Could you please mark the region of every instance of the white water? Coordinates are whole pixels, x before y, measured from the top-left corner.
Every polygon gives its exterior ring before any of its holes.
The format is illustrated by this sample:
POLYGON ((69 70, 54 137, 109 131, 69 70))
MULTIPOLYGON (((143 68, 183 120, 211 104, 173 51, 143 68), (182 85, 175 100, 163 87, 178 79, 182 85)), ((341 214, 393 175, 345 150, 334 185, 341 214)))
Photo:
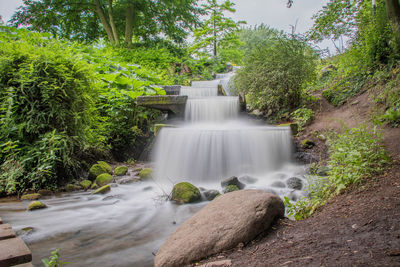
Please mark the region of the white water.
POLYGON ((40 267, 42 258, 49 256, 51 251, 60 248, 63 261, 73 262, 67 266, 153 266, 153 255, 166 239, 176 228, 197 211, 206 205, 207 201, 186 205, 177 205, 169 201, 164 201, 160 198, 164 193, 169 194, 174 183, 188 180, 198 187, 221 190, 220 180, 235 175, 250 188, 272 191, 281 196, 287 196, 294 199, 302 195, 301 191, 272 185, 277 182, 284 183, 286 179, 294 176, 301 177, 303 170, 290 162, 291 148, 290 129, 256 125, 250 122, 239 119, 237 97, 217 97, 218 80, 207 82, 195 82, 191 88, 183 88, 182 93, 190 94, 185 119, 177 128, 163 128, 158 135, 154 152, 156 168, 156 179, 114 187, 109 194, 102 196, 93 196, 88 192, 66 193, 59 196, 42 199, 49 208, 32 212, 24 212, 30 202, 0 202, 0 215, 5 222, 11 224, 16 231, 26 227, 34 227, 32 234, 23 236, 33 253, 33 264, 40 267), (248 176, 256 178, 249 182, 248 176))

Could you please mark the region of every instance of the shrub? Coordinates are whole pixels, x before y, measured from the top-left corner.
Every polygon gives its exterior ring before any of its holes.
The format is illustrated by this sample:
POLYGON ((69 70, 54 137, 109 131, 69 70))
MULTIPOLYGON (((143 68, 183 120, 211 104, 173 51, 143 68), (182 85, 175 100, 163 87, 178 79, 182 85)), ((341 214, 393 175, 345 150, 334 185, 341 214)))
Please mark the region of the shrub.
POLYGON ((313 110, 306 108, 300 108, 291 113, 291 118, 298 124, 299 128, 298 130, 301 131, 304 127, 305 126, 312 122, 312 121, 314 118, 314 114, 313 110))

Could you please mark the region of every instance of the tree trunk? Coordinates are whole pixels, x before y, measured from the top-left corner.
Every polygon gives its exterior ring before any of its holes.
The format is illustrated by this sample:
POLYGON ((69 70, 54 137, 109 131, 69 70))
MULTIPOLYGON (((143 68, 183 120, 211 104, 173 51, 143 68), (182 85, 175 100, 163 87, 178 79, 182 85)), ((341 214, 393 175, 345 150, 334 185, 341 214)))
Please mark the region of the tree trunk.
POLYGON ((392 27, 395 37, 395 41, 397 45, 396 51, 400 46, 400 7, 399 0, 385 0, 386 5, 386 9, 387 15, 391 23, 392 27))
POLYGON ((134 8, 132 3, 130 3, 126 11, 126 16, 125 39, 125 43, 127 47, 128 48, 132 48, 133 27, 133 15, 134 8))
POLYGON ((110 23, 114 39, 115 43, 118 45, 120 44, 116 27, 114 22, 113 15, 113 9, 112 4, 113 6, 113 0, 108 0, 109 6, 108 12, 109 18, 110 23))
POLYGON ((103 26, 106 32, 108 38, 111 44, 112 43, 113 45, 114 41, 115 43, 112 30, 109 24, 105 15, 102 7, 99 0, 94 0, 95 6, 95 10, 98 15, 103 26))
POLYGON ((213 45, 213 54, 216 59, 217 56, 217 34, 216 30, 215 13, 215 9, 213 12, 213 32, 214 36, 213 45))

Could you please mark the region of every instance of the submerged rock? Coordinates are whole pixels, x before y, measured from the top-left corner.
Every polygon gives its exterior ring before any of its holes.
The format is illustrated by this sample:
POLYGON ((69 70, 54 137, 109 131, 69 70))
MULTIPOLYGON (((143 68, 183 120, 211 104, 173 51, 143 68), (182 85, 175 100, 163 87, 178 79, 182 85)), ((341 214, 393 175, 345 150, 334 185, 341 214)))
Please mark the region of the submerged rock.
POLYGON ((140 179, 136 177, 128 177, 126 178, 125 178, 117 180, 117 183, 120 184, 128 184, 140 181, 140 179))
POLYGON ((140 179, 144 180, 145 179, 151 178, 153 174, 153 170, 150 168, 144 168, 146 169, 142 169, 139 173, 139 175, 140 179))
POLYGON ((303 186, 303 183, 301 179, 296 177, 293 177, 289 178, 286 182, 288 188, 297 190, 301 190, 303 186))
POLYGON ((235 185, 239 189, 243 189, 245 186, 245 184, 241 183, 238 179, 237 177, 233 176, 232 177, 225 179, 221 181, 221 186, 224 188, 230 185, 235 185))
POLYGON ((113 177, 109 174, 107 173, 105 173, 100 175, 96 178, 96 182, 98 186, 103 186, 113 181, 113 177))
POLYGON ((105 194, 111 190, 111 186, 110 185, 107 185, 103 186, 99 188, 91 193, 92 195, 95 194, 105 194))
POLYGON ((37 200, 41 198, 41 194, 37 193, 32 193, 34 194, 25 194, 21 196, 21 200, 37 200))
POLYGON ((17 231, 16 230, 16 235, 19 236, 24 236, 32 234, 32 233, 36 230, 32 227, 27 226, 29 227, 25 227, 17 231))
POLYGON ((183 266, 191 262, 235 247, 240 243, 247 243, 269 228, 275 218, 284 216, 284 205, 282 201, 278 196, 259 190, 241 190, 220 196, 211 202, 205 207, 195 214, 177 229, 167 240, 157 252, 154 263, 155 267, 164 267, 183 266))
POLYGON ((211 201, 216 197, 220 195, 221 195, 219 191, 217 190, 205 190, 203 193, 206 199, 206 200, 211 201))
POLYGON ((172 200, 173 200, 179 203, 191 203, 197 201, 201 199, 201 194, 199 189, 193 185, 187 182, 182 182, 177 184, 173 187, 172 194, 172 200))
POLYGON ((241 190, 235 185, 227 185, 229 186, 225 187, 223 191, 225 194, 231 192, 241 190))
POLYGON ((30 203, 27 209, 27 211, 31 211, 34 210, 47 208, 47 207, 43 202, 39 201, 34 201, 30 203))
POLYGON ((241 177, 240 176, 239 181, 245 184, 253 184, 257 182, 258 180, 259 179, 246 175, 241 177))
POLYGON ((119 166, 115 168, 114 173, 117 176, 122 176, 126 175, 128 171, 128 167, 126 166, 119 166))
POLYGON ((271 186, 273 187, 280 188, 284 188, 286 187, 285 183, 284 183, 281 181, 276 181, 272 183, 271 186))
POLYGON ((81 187, 85 190, 88 190, 90 187, 92 183, 90 180, 85 180, 80 182, 81 187))

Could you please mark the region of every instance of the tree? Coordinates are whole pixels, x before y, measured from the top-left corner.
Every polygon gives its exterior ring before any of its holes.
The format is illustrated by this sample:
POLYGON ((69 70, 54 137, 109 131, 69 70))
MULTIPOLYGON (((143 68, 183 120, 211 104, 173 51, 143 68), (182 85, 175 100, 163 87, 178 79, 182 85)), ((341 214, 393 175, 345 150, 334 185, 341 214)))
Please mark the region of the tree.
POLYGON ((24 26, 31 30, 42 32, 50 32, 55 36, 82 41, 93 41, 105 36, 111 44, 119 45, 121 41, 125 42, 126 46, 131 47, 133 38, 144 41, 156 38, 157 36, 162 35, 176 42, 182 42, 192 27, 199 23, 198 15, 205 13, 197 6, 196 0, 161 0, 157 1, 147 0, 40 0, 36 1, 30 0, 24 0, 24 4, 14 15, 11 20, 14 26, 24 26))
POLYGON ((241 43, 237 34, 241 24, 246 24, 242 21, 236 22, 229 17, 226 17, 224 13, 229 12, 233 13, 237 10, 233 9, 234 3, 229 0, 225 0, 222 4, 218 4, 217 0, 207 0, 207 3, 202 6, 209 17, 200 28, 195 29, 194 34, 195 38, 194 45, 192 48, 193 51, 205 50, 207 52, 211 52, 214 57, 217 57, 218 52, 218 48, 233 46, 231 45, 241 43))

